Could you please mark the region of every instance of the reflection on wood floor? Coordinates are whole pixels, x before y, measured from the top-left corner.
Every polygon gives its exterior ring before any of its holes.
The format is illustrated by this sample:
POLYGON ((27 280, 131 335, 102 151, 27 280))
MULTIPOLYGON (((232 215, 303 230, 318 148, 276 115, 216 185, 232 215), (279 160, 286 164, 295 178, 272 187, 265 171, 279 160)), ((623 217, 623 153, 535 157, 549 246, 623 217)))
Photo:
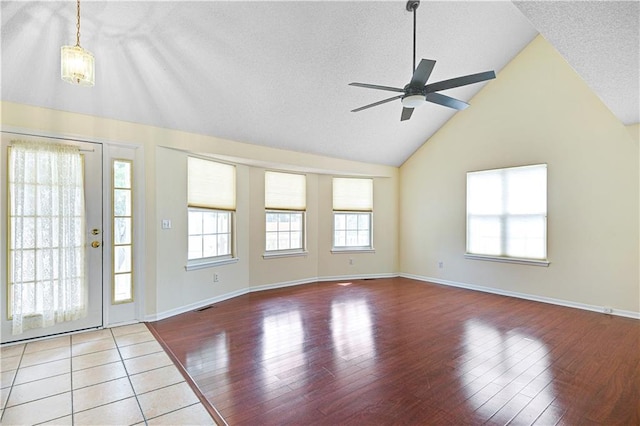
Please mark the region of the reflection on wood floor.
POLYGON ((399 278, 319 283, 249 294, 213 305, 208 309, 191 312, 150 324, 191 377, 203 395, 231 425, 280 424, 541 424, 640 424, 640 321, 399 278))

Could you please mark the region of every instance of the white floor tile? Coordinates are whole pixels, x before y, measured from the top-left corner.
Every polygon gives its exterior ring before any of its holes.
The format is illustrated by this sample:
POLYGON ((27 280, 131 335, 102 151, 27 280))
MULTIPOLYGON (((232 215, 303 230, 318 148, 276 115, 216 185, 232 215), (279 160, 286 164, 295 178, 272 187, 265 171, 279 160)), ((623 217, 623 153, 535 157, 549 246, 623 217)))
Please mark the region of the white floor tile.
POLYGON ((74 413, 74 426, 87 425, 129 425, 144 421, 144 419, 136 398, 132 397, 127 399, 104 405, 85 411, 74 413))
POLYGON ((58 375, 68 373, 71 371, 71 363, 70 359, 62 359, 55 361, 45 363, 19 369, 16 376, 14 385, 17 385, 58 375))
POLYGON ((2 421, 2 424, 6 426, 11 425, 24 425, 41 423, 69 415, 71 414, 71 394, 70 392, 38 400, 28 403, 19 405, 5 409, 2 421))
POLYGON ((127 376, 123 363, 120 360, 115 362, 101 365, 73 372, 72 377, 73 388, 77 389, 101 383, 111 380, 127 376))
POLYGON ((144 414, 147 419, 159 416, 167 413, 200 402, 186 382, 176 384, 137 396, 140 405, 144 414))
POLYGON ((216 424, 207 411, 200 403, 192 405, 151 419, 146 423, 150 426, 155 425, 216 425, 216 424))
POLYGON ((79 389, 73 391, 73 405, 75 411, 82 411, 119 400, 131 397, 134 393, 128 378, 126 377, 79 389))
POLYGON ((163 352, 160 352, 124 360, 125 366, 129 375, 131 375, 168 365, 172 365, 172 362, 168 356, 163 352))
POLYGON ((177 368, 173 365, 167 366, 130 376, 130 379, 136 394, 140 394, 181 382, 185 380, 184 378, 177 368))
POLYGON ((71 391, 71 378, 69 374, 64 374, 59 376, 55 376, 19 385, 13 386, 9 399, 7 403, 7 408, 13 406, 71 391))

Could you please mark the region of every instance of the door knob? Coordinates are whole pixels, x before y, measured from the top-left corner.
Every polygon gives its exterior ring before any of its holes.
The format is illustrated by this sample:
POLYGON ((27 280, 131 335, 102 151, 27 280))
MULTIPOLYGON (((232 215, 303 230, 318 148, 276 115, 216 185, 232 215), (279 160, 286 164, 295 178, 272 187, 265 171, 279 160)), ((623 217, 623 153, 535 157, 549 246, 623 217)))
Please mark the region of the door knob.
POLYGON ((101 243, 98 241, 93 241, 91 244, 91 245, 93 248, 97 248, 100 247, 101 243))

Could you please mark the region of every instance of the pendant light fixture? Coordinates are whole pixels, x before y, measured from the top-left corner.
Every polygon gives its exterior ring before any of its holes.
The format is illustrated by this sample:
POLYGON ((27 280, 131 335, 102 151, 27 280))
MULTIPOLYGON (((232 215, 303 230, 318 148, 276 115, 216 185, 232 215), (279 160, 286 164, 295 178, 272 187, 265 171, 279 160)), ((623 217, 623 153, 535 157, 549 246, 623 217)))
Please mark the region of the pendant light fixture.
POLYGON ((76 46, 61 46, 61 78, 71 84, 75 84, 83 86, 94 86, 95 82, 95 63, 93 54, 84 49, 80 45, 80 0, 77 0, 76 46))

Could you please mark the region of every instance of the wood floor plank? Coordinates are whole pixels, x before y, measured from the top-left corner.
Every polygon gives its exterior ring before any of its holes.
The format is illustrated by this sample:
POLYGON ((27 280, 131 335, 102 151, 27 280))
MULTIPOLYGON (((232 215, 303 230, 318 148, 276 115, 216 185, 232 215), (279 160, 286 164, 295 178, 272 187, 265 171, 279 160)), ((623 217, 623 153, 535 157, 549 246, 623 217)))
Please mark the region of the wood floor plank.
POLYGON ((318 283, 247 294, 209 307, 149 324, 205 398, 231 425, 336 424, 353 425, 420 424, 522 424, 551 425, 613 424, 640 425, 640 321, 399 278, 318 283))

